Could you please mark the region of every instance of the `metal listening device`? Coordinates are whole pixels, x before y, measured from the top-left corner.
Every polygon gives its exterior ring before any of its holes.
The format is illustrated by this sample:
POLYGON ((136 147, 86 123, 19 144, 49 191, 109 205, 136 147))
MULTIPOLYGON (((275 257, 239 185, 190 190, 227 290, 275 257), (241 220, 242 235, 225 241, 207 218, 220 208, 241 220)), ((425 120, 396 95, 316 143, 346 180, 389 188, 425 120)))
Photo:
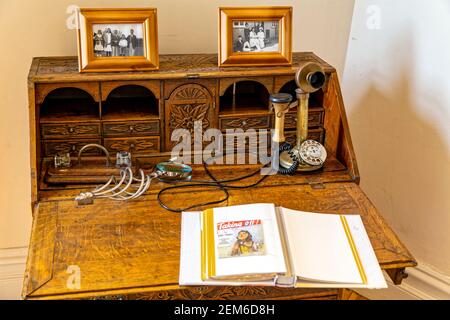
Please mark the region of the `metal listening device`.
POLYGON ((275 132, 272 138, 273 142, 281 144, 279 161, 280 165, 280 173, 285 174, 292 174, 298 171, 308 172, 318 170, 322 168, 327 157, 327 153, 325 147, 317 141, 312 140, 308 140, 308 118, 309 100, 310 94, 320 89, 325 85, 326 77, 322 67, 316 63, 310 62, 300 67, 295 74, 295 81, 297 86, 296 93, 297 101, 291 102, 293 99, 290 94, 280 93, 271 95, 270 100, 275 111, 275 132), (287 145, 284 133, 284 128, 285 116, 288 111, 297 106, 297 121, 296 142, 294 146, 287 145))

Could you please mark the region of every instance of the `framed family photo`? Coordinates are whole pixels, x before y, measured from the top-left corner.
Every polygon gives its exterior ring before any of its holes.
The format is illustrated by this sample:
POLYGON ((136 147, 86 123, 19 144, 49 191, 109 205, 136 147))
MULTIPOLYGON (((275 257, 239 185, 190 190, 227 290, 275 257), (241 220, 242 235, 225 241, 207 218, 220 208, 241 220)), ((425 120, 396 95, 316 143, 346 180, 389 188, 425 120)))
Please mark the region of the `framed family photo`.
POLYGON ((156 9, 152 8, 138 9, 139 8, 121 9, 80 9, 78 17, 78 48, 79 72, 109 72, 118 71, 151 70, 158 69, 159 65, 158 52, 157 14, 156 9))
POLYGON ((219 66, 223 67, 230 66, 254 66, 291 65, 292 61, 292 7, 227 7, 225 8, 219 8, 219 66))

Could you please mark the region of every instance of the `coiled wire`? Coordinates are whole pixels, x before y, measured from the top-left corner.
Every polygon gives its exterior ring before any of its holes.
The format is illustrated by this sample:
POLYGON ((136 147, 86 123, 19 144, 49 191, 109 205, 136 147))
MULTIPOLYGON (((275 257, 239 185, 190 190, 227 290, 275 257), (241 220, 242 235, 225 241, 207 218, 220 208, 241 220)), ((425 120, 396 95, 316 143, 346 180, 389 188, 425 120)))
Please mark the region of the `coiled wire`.
POLYGON ((293 149, 291 145, 289 143, 285 142, 280 146, 279 151, 280 155, 283 152, 287 151, 293 162, 293 165, 289 168, 285 168, 281 166, 279 166, 278 173, 282 175, 294 175, 296 172, 300 164, 300 162, 297 156, 293 153, 292 149, 293 149))
POLYGON ((134 199, 139 197, 149 189, 152 180, 158 176, 157 173, 145 174, 141 168, 139 171, 140 178, 135 177, 131 168, 127 167, 120 171, 120 179, 118 182, 115 176, 111 176, 109 180, 104 185, 100 186, 89 192, 80 193, 75 199, 77 201, 81 201, 89 199, 102 198, 106 198, 117 201, 125 201, 134 199), (138 183, 137 187, 132 183, 138 183))

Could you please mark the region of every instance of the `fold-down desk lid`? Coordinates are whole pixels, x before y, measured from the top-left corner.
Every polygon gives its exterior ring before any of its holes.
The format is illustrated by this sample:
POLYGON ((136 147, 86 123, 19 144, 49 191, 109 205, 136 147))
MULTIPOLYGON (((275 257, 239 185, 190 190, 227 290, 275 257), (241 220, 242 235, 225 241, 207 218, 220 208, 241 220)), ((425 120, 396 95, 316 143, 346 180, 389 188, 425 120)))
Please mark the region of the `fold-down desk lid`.
MULTIPOLYGON (((180 246, 180 215, 166 211, 159 206, 155 194, 149 194, 139 199, 125 203, 106 200, 96 200, 93 205, 79 206, 71 199, 41 201, 35 211, 23 292, 24 298, 83 298, 95 296, 138 293, 155 291, 178 290, 178 282, 180 246)), ((268 202, 281 206, 298 210, 318 212, 348 214, 360 214, 364 223, 382 269, 399 270, 416 265, 414 259, 357 185, 351 182, 341 183, 326 183, 320 188, 314 188, 309 185, 276 185, 268 183, 252 189, 230 191, 230 198, 226 205, 268 202)), ((165 196, 173 207, 184 207, 187 202, 210 201, 223 195, 217 191, 196 189, 165 196)))

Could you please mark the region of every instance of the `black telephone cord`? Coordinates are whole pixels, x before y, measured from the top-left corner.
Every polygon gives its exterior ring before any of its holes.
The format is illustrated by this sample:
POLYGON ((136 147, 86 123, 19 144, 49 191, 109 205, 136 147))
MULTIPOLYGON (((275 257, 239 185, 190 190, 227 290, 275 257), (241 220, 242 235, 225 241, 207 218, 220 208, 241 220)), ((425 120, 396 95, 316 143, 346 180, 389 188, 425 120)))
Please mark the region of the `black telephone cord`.
MULTIPOLYGON (((255 187, 265 180, 270 175, 264 175, 257 182, 243 186, 236 186, 228 185, 228 183, 240 181, 247 179, 254 176, 260 172, 262 168, 268 166, 267 164, 258 169, 258 170, 246 175, 231 179, 219 180, 211 173, 206 162, 203 162, 203 166, 205 171, 212 181, 204 181, 200 180, 196 181, 188 181, 190 182, 166 187, 160 190, 157 195, 158 202, 161 207, 171 212, 179 213, 197 208, 221 203, 227 201, 229 198, 229 194, 228 189, 245 189, 255 187), (215 188, 223 192, 225 196, 221 199, 197 204, 183 208, 171 208, 162 201, 161 197, 165 192, 178 189, 189 188, 193 188, 196 187, 208 187, 215 188)), ((293 164, 288 170, 280 166, 277 172, 282 175, 294 175, 300 163, 295 155, 292 151, 292 147, 289 143, 285 143, 279 147, 279 153, 287 151, 293 160, 293 164)))

